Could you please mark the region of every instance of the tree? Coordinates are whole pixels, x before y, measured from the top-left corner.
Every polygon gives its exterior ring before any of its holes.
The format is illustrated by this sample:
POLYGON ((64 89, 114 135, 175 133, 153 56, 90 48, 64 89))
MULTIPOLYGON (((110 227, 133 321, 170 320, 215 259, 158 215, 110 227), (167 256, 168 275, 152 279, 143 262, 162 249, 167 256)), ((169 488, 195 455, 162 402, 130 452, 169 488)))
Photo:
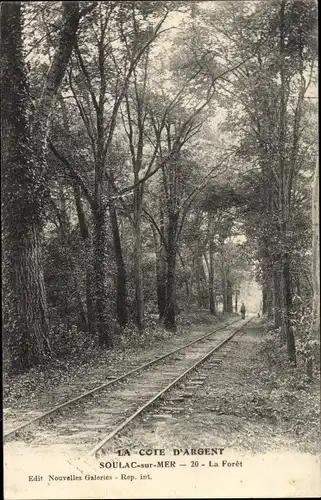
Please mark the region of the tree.
POLYGON ((156 24, 151 12, 141 4, 131 3, 127 5, 107 4, 99 4, 97 18, 92 26, 78 39, 75 54, 69 73, 69 86, 74 102, 67 111, 71 120, 75 124, 69 126, 72 133, 79 135, 79 126, 74 119, 73 109, 76 109, 82 121, 81 133, 85 140, 82 148, 87 159, 86 164, 85 180, 80 168, 81 162, 80 154, 74 155, 74 161, 69 161, 68 154, 64 154, 52 144, 52 150, 71 170, 91 209, 94 224, 93 241, 93 259, 94 281, 93 298, 94 328, 102 346, 110 346, 112 342, 106 331, 112 330, 112 318, 108 307, 106 283, 106 251, 108 212, 111 225, 114 244, 114 251, 117 273, 117 288, 116 299, 118 323, 123 327, 127 322, 127 306, 126 275, 120 239, 116 200, 120 199, 113 162, 116 155, 113 141, 119 131, 119 113, 138 64, 153 43, 162 32, 162 26, 166 19, 171 8, 171 2, 160 2, 156 9, 159 15, 156 24), (92 47, 93 51, 88 52, 88 44, 92 47))
MULTIPOLYGON (((295 348, 291 317, 293 289, 291 266, 294 260, 293 236, 296 223, 294 216, 300 188, 300 171, 304 165, 310 167, 310 145, 306 140, 307 118, 310 106, 305 97, 314 77, 315 45, 315 8, 308 2, 297 2, 280 0, 271 6, 260 4, 252 11, 243 3, 239 8, 232 5, 226 6, 229 13, 234 12, 222 29, 222 34, 226 37, 232 56, 245 57, 246 53, 251 52, 250 58, 230 79, 226 79, 221 89, 225 96, 237 95, 240 105, 230 110, 228 118, 229 126, 243 123, 243 131, 241 156, 243 160, 252 163, 254 172, 260 169, 262 195, 265 202, 263 208, 263 220, 265 227, 258 231, 260 260, 262 267, 262 274, 267 281, 266 288, 273 288, 273 305, 275 326, 281 328, 281 336, 287 347, 289 359, 295 363, 295 348), (272 282, 267 270, 273 268, 272 282), (235 18, 235 7, 238 13, 235 18)), ((215 13, 212 18, 217 21, 215 13)))
POLYGON ((80 20, 85 11, 79 9, 79 2, 64 2, 58 42, 51 66, 42 86, 42 92, 31 121, 28 102, 29 90, 23 53, 21 1, 1 4, 2 83, 3 151, 2 155, 3 168, 2 172, 4 265, 6 289, 5 312, 5 333, 11 352, 12 370, 23 371, 38 363, 45 361, 50 354, 50 348, 48 340, 49 326, 41 256, 41 240, 42 215, 45 190, 45 154, 48 123, 55 97, 64 75, 71 53, 80 20))
POLYGON ((148 114, 147 104, 148 94, 147 84, 148 76, 148 67, 149 55, 147 51, 142 61, 142 68, 138 68, 134 72, 133 84, 125 96, 125 111, 122 115, 124 129, 127 137, 130 153, 130 159, 133 172, 133 213, 129 218, 132 224, 134 240, 134 269, 135 291, 135 321, 139 330, 143 330, 144 324, 143 272, 142 267, 141 228, 145 183, 153 169, 159 147, 159 142, 156 137, 156 142, 151 148, 148 162, 144 161, 146 148, 146 133, 148 114), (140 175, 144 168, 144 174, 140 180, 140 175))

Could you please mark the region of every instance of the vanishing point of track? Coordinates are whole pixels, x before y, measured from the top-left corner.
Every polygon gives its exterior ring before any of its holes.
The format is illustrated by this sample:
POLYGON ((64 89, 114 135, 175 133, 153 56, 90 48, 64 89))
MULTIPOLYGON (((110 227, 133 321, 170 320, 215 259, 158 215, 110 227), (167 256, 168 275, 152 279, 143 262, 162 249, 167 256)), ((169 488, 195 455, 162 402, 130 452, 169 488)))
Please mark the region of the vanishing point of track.
MULTIPOLYGON (((133 383, 127 398, 122 389, 118 390, 119 394, 118 399, 125 402, 127 408, 116 410, 117 419, 112 411, 114 407, 114 401, 117 401, 117 387, 113 393, 101 396, 97 404, 103 412, 103 422, 97 425, 100 433, 102 429, 106 430, 107 423, 111 422, 109 432, 90 450, 89 455, 97 455, 115 437, 122 431, 135 419, 143 414, 146 410, 151 409, 156 401, 161 400, 172 389, 182 383, 182 381, 215 353, 228 343, 252 318, 243 322, 220 342, 208 350, 203 342, 211 342, 210 338, 214 333, 228 329, 240 320, 234 321, 228 324, 222 324, 212 331, 140 366, 131 370, 123 375, 117 377, 57 406, 4 434, 4 440, 17 435, 28 428, 33 428, 34 424, 51 420, 54 415, 57 419, 66 409, 71 409, 86 401, 89 407, 88 399, 97 397, 98 393, 103 393, 107 391, 113 386, 119 386, 124 381, 138 374, 144 379, 136 382, 137 387, 133 383), (162 370, 156 378, 156 382, 152 380, 149 384, 145 377, 149 373, 148 369, 154 365, 159 365, 162 370), (136 389, 147 385, 143 400, 139 400, 140 395, 136 389), (163 366, 162 362, 168 358, 171 360, 169 366, 163 366), (183 351, 189 354, 186 358, 176 357, 183 355, 183 351), (196 362, 187 363, 194 358, 196 362), (108 396, 112 396, 110 402, 108 396), (129 399, 128 405, 125 399, 129 399), (133 395, 134 399, 130 401, 133 395)), ((60 428, 62 435, 73 433, 68 431, 65 422, 60 428)), ((96 410, 95 418, 87 418, 87 422, 97 419, 102 421, 96 410)), ((97 433, 91 442, 97 442, 97 433)), ((73 421, 81 419, 79 415, 73 421)), ((130 388, 130 382, 125 386, 130 388)), ((72 426, 69 421, 68 428, 72 426)))

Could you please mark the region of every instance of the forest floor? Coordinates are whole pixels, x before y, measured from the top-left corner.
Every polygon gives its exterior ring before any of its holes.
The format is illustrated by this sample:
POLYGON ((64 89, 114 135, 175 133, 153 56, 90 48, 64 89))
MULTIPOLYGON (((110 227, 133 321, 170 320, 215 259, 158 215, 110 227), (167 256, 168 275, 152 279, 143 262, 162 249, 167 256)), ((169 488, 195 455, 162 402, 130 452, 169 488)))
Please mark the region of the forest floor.
MULTIPOLYGON (((285 362, 285 353, 276 348, 276 338, 269 333, 260 320, 256 319, 245 328, 231 354, 223 359, 218 372, 206 372, 207 378, 204 383, 186 403, 181 412, 163 420, 147 415, 143 422, 134 424, 126 434, 116 440, 110 453, 120 449, 129 449, 134 455, 141 448, 187 449, 220 447, 224 448, 224 458, 241 461, 246 457, 260 457, 260 463, 252 461, 252 470, 257 477, 256 491, 260 491, 262 468, 269 469, 265 478, 268 495, 277 496, 284 491, 286 496, 315 495, 315 491, 319 492, 318 479, 320 448, 320 381, 316 376, 312 383, 305 379, 300 364, 297 369, 292 368, 285 362), (271 489, 273 484, 276 489, 276 494, 271 489)), ((52 387, 50 380, 42 382, 38 390, 29 392, 26 374, 21 396, 7 399, 4 404, 5 414, 9 427, 23 413, 42 411, 80 391, 102 383, 102 377, 104 373, 120 373, 185 343, 190 337, 211 331, 213 324, 205 324, 207 319, 203 318, 204 322, 179 329, 178 335, 167 338, 161 336, 146 347, 123 350, 102 354, 102 358, 91 365, 74 367, 55 380, 52 387)), ((56 449, 52 446, 32 445, 32 455, 42 462, 45 456, 51 462, 56 449)), ((27 445, 13 441, 7 445, 7 458, 17 456, 17 449, 23 458, 31 452, 27 445)), ((244 490, 245 495, 252 494, 252 490, 244 490)), ((199 460, 206 457, 187 457, 199 460)), ((28 383, 33 384, 34 373, 28 383)), ((15 458, 15 468, 18 462, 15 458)))

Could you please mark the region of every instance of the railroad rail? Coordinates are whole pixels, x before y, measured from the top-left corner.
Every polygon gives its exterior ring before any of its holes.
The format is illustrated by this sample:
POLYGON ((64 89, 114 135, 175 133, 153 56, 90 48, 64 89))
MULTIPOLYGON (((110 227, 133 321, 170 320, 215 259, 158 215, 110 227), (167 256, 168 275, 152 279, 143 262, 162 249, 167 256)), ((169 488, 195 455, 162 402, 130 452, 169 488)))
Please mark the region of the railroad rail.
POLYGON ((156 363, 161 361, 192 345, 209 337, 218 331, 233 324, 239 320, 236 320, 226 324, 222 324, 212 331, 198 338, 164 354, 131 370, 120 376, 114 378, 86 392, 64 402, 56 406, 36 417, 18 426, 6 433, 4 433, 4 440, 12 436, 37 422, 39 422, 47 417, 59 412, 59 411, 92 395, 106 388, 126 379, 132 375, 150 367, 156 363))
POLYGON ((236 329, 225 339, 209 351, 200 359, 173 380, 164 388, 152 397, 139 408, 129 417, 125 420, 111 432, 95 445, 90 451, 87 456, 89 457, 96 456, 99 451, 103 450, 103 447, 123 430, 135 419, 152 406, 156 401, 160 399, 171 389, 185 378, 190 373, 197 368, 216 352, 232 339, 244 326, 250 322, 254 318, 251 318, 236 329))
MULTIPOLYGON (((180 359, 177 364, 175 357, 172 364, 172 369, 178 370, 180 361, 183 366, 183 371, 179 375, 170 373, 165 374, 164 382, 169 382, 159 390, 158 384, 151 388, 151 397, 142 402, 138 401, 139 407, 137 410, 137 396, 132 402, 132 408, 125 408, 124 417, 120 422, 116 421, 113 425, 113 430, 97 443, 90 453, 92 455, 96 454, 115 436, 126 427, 137 417, 150 407, 175 385, 179 383, 183 378, 207 359, 216 351, 224 345, 246 324, 253 318, 251 318, 240 325, 225 339, 209 351, 202 355, 197 354, 199 357, 196 362, 186 368, 186 360, 180 359)), ((188 352, 188 348, 194 346, 208 340, 215 333, 230 327, 240 320, 239 319, 219 326, 210 332, 144 364, 124 374, 94 388, 47 411, 25 423, 18 426, 4 435, 4 441, 38 422, 40 425, 43 420, 56 414, 57 420, 60 415, 62 410, 68 409, 74 405, 77 410, 77 405, 81 403, 91 396, 96 397, 102 391, 107 390, 118 383, 120 384, 132 375, 141 373, 141 377, 147 369, 176 354, 181 355, 184 350, 188 352)), ((109 401, 108 397, 110 394, 108 392, 107 396, 102 396, 99 403, 102 408, 107 408, 107 412, 112 410, 114 401, 109 401)), ((126 401, 125 396, 121 393, 121 389, 118 397, 126 401)), ((66 434, 66 424, 63 424, 64 428, 63 434, 66 434)), ((104 417, 108 420, 104 409, 104 417)), ((93 440, 97 441, 97 434, 95 434, 95 439, 93 440)), ((90 400, 87 406, 90 406, 90 400)), ((104 429, 107 427, 103 424, 104 429)))

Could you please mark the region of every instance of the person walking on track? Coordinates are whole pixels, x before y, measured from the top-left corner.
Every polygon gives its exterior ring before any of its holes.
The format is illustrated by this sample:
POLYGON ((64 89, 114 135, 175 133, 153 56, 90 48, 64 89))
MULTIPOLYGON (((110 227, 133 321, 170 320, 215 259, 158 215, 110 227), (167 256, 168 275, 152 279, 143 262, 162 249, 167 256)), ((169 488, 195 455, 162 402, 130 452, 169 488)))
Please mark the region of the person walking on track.
POLYGON ((245 307, 244 302, 242 302, 240 310, 242 319, 245 319, 246 308, 245 307))

